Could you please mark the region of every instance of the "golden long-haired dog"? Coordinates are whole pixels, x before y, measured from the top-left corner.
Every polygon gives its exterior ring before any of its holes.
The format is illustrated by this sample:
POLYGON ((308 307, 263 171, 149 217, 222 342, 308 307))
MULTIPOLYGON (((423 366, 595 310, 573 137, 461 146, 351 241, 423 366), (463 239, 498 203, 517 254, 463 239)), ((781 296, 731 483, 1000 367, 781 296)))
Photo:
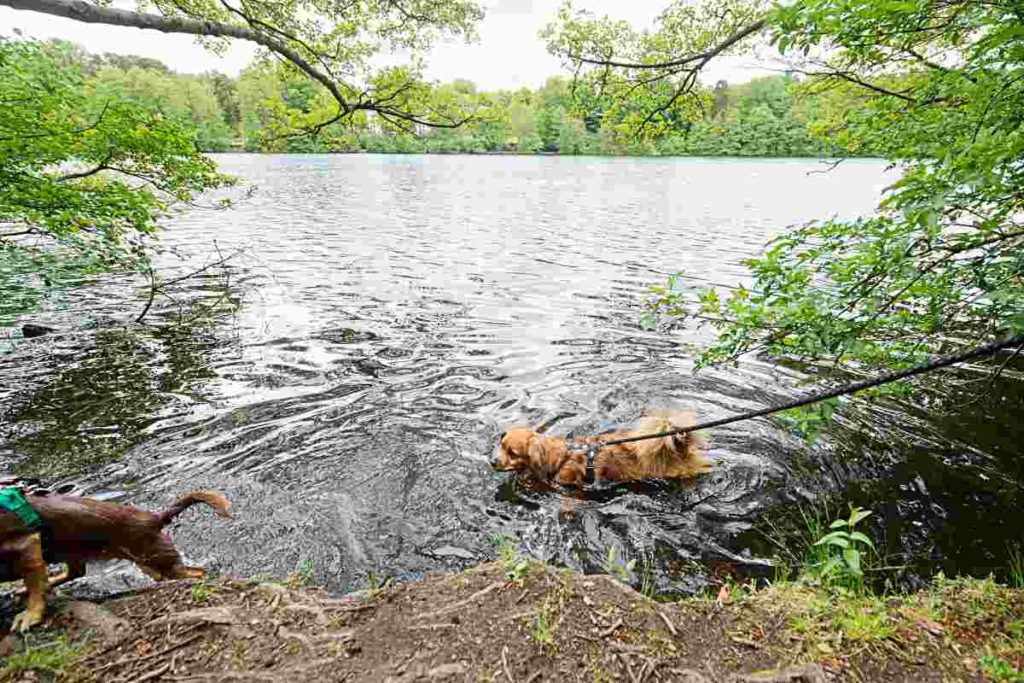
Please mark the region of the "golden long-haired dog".
MULTIPOLYGON (((593 480, 608 482, 636 482, 652 479, 691 479, 710 470, 712 463, 700 453, 706 444, 701 436, 693 432, 601 447, 592 458, 593 480)), ((525 473, 542 482, 581 487, 588 483, 588 454, 582 450, 571 450, 565 438, 545 436, 528 427, 512 427, 502 434, 492 467, 499 471, 512 471, 525 473)), ((637 430, 609 432, 599 436, 573 440, 574 445, 603 442, 693 426, 696 422, 694 412, 658 410, 645 414, 637 430)))

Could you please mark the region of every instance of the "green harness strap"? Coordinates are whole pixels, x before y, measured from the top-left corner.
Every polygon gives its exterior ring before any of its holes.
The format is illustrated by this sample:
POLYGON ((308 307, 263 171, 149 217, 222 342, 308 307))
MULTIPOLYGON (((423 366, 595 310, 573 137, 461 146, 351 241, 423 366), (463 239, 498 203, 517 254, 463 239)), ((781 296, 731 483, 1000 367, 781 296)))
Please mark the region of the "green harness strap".
POLYGON ((37 513, 31 508, 20 490, 13 487, 8 487, 0 490, 0 509, 6 510, 15 514, 31 529, 37 529, 41 526, 41 521, 37 513))

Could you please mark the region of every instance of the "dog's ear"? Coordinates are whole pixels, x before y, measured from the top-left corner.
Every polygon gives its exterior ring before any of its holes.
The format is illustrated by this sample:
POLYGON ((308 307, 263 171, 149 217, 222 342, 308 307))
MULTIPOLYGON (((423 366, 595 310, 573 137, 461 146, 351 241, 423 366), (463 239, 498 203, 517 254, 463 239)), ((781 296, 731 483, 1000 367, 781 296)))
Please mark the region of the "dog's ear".
POLYGON ((552 478, 557 474, 559 464, 557 454, 549 449, 548 438, 535 434, 530 438, 529 445, 529 455, 530 463, 537 473, 542 473, 545 477, 552 478))

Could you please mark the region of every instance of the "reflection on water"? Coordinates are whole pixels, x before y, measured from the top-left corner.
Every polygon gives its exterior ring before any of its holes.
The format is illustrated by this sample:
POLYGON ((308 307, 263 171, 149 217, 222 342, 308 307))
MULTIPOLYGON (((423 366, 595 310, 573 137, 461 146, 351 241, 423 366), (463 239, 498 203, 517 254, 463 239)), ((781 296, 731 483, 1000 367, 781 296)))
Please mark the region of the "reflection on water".
MULTIPOLYGON (((764 568, 766 551, 740 537, 776 501, 806 501, 864 476, 825 452, 815 453, 765 420, 726 426, 712 434, 714 470, 689 491, 662 485, 593 500, 563 520, 558 497, 525 492, 487 466, 499 430, 509 424, 555 421, 551 434, 588 433, 608 424, 628 424, 650 406, 689 407, 712 419, 780 401, 793 393, 794 372, 756 362, 694 374, 685 344, 707 340, 705 329, 646 332, 637 325, 644 289, 680 270, 687 285, 744 282, 743 259, 757 254, 767 236, 797 221, 869 212, 888 178, 879 163, 857 161, 820 176, 816 162, 452 157, 221 156, 218 162, 261 190, 230 213, 191 212, 168 223, 163 271, 169 276, 201 267, 212 249, 245 251, 230 262, 232 296, 243 296, 243 306, 200 325, 179 317, 182 302, 223 300, 223 282, 215 277, 189 280, 158 306, 149 328, 64 335, 25 342, 0 361, 0 400, 5 406, 0 453, 13 467, 56 475, 76 473, 92 491, 129 491, 131 501, 153 506, 188 488, 224 489, 235 505, 238 517, 227 525, 192 514, 175 534, 189 556, 235 572, 284 574, 310 559, 320 580, 337 589, 359 584, 369 572, 405 577, 490 556, 492 533, 516 533, 529 553, 590 571, 600 571, 613 546, 618 558, 638 560, 638 578, 669 592, 697 589, 722 565, 764 568)), ((127 320, 137 307, 131 283, 111 280, 80 293, 58 317, 127 320)), ((906 450, 871 443, 872 467, 898 467, 906 450)), ((896 419, 915 425, 919 417, 864 413, 865 432, 896 419)), ((936 453, 930 432, 921 431, 922 454, 936 453)))
MULTIPOLYGON (((76 477, 119 459, 144 438, 147 429, 183 396, 190 402, 201 401, 205 382, 217 377, 207 358, 208 349, 218 342, 210 326, 222 321, 220 308, 209 308, 200 297, 162 324, 146 329, 134 328, 104 329, 55 344, 50 360, 56 371, 42 385, 9 402, 12 407, 4 413, 3 432, 14 470, 17 474, 51 480, 76 477)), ((12 366, 25 360, 16 355, 4 364, 12 366)))
POLYGON ((15 467, 20 474, 51 478, 69 477, 116 459, 137 443, 151 412, 158 410, 163 400, 152 385, 151 353, 146 350, 136 334, 118 331, 101 331, 95 335, 95 347, 87 352, 79 362, 65 369, 6 416, 11 423, 29 428, 26 434, 12 438, 11 448, 24 457, 15 467))

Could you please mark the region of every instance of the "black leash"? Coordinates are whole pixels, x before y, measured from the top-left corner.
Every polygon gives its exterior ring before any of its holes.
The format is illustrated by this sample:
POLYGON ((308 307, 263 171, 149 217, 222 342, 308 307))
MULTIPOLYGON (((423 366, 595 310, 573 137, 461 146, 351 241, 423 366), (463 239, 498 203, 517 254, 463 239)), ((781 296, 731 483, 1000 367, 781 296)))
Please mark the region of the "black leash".
POLYGON ((971 360, 988 356, 1015 345, 1024 346, 1024 336, 1018 336, 1003 341, 993 342, 962 353, 943 356, 904 370, 884 373, 868 379, 843 386, 836 389, 794 400, 780 406, 762 409, 708 422, 661 432, 592 443, 575 445, 567 439, 568 450, 585 451, 588 456, 588 474, 592 471, 594 454, 603 447, 620 444, 684 434, 703 429, 708 429, 809 405, 840 396, 848 395, 864 390, 971 360))

